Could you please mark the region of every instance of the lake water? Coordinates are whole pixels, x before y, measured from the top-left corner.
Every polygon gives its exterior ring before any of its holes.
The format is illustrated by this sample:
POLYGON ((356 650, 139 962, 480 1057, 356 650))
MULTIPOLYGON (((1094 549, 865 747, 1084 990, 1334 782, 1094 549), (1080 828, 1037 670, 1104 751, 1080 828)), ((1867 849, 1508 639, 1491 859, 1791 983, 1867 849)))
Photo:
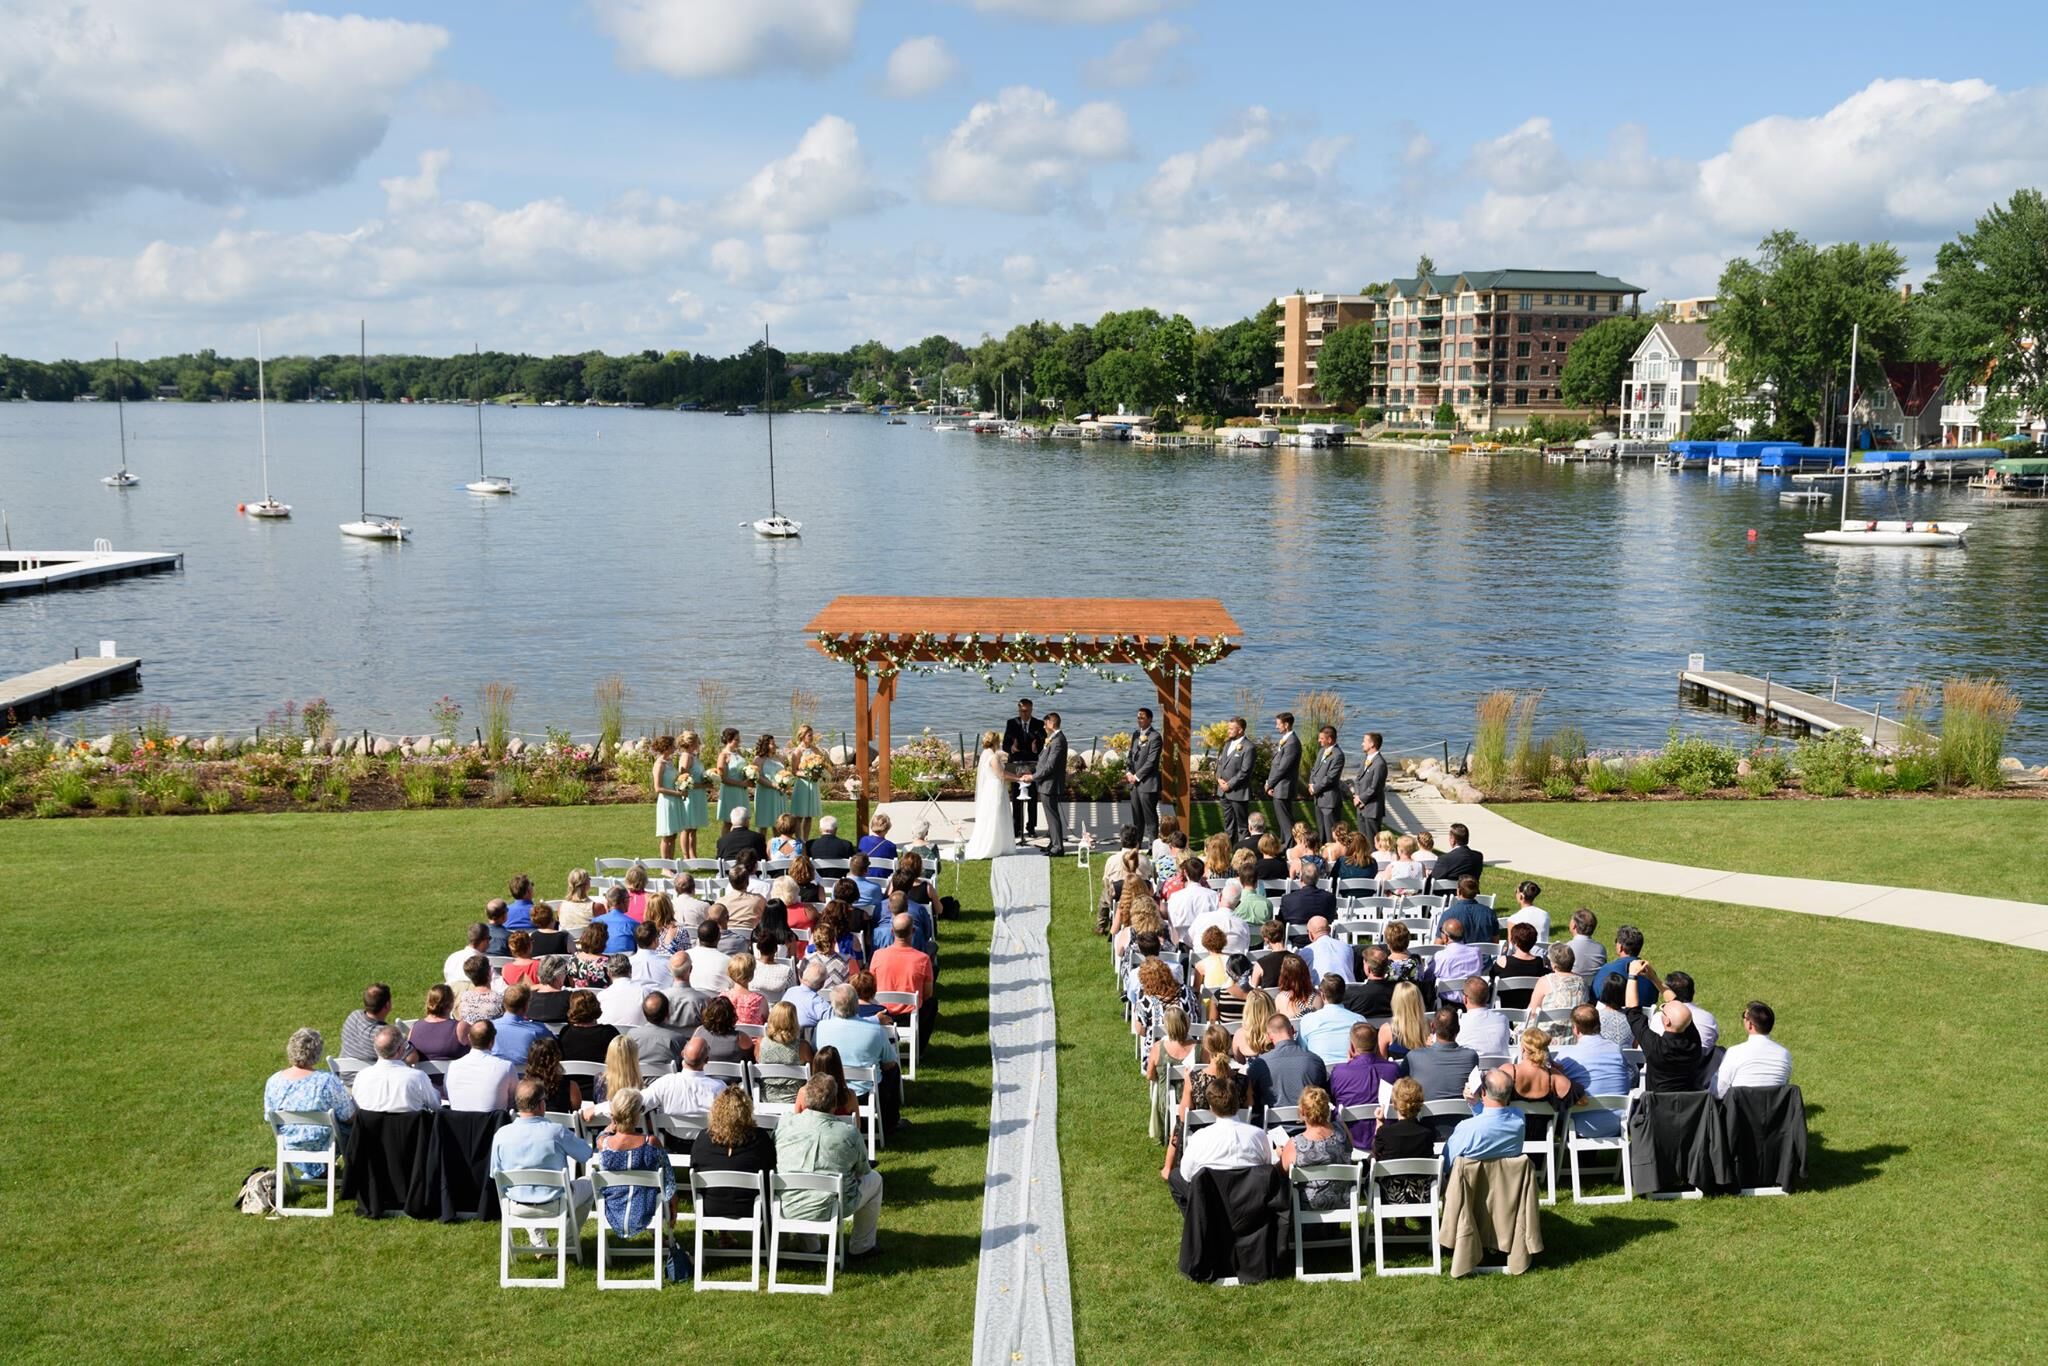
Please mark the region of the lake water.
MULTIPOLYGON (((129 405, 130 465, 143 482, 125 493, 98 484, 118 463, 112 406, 0 404, 0 496, 18 548, 181 550, 185 571, 0 603, 0 674, 24 673, 109 638, 144 660, 143 689, 57 723, 101 727, 164 705, 178 731, 249 729, 289 699, 325 696, 341 728, 421 733, 443 693, 474 714, 484 681, 516 685, 515 729, 593 729, 595 680, 624 675, 634 727, 695 713, 700 679, 729 685, 731 723, 785 734, 793 686, 821 698, 821 729, 851 727, 850 674, 810 649, 800 629, 835 593, 1218 597, 1245 627, 1245 649, 1196 677, 1197 724, 1229 714, 1244 687, 1275 711, 1309 687, 1336 689, 1352 705, 1351 729, 1383 729, 1394 752, 1467 742, 1475 696, 1490 688, 1544 689, 1544 722, 1580 725, 1596 748, 1658 744, 1672 725, 1734 735, 1734 723, 1680 706, 1674 676, 1687 655, 1821 689, 1837 674, 1846 700, 1890 706, 1906 681, 1995 671, 2026 698, 2013 749, 2032 758, 2048 749, 2047 514, 1982 508, 1967 491, 1852 489, 1856 514, 1973 520, 1965 551, 1856 551, 1805 546, 1798 534, 1833 515, 1779 505, 1774 481, 1382 450, 1239 452, 1003 441, 849 416, 792 416, 775 422, 781 508, 806 524, 801 543, 763 543, 739 525, 767 511, 763 419, 620 410, 488 409, 489 468, 517 478, 519 495, 495 500, 462 491, 476 469, 473 409, 372 406, 369 509, 403 514, 415 537, 403 547, 350 541, 335 529, 357 513, 357 410, 345 405, 271 406, 272 486, 295 518, 271 524, 236 515, 259 495, 255 405, 129 405)), ((895 730, 973 731, 1012 713, 1013 700, 969 676, 903 679, 895 730)), ((1121 728, 1151 690, 1076 674, 1055 704, 1078 741, 1121 728)))

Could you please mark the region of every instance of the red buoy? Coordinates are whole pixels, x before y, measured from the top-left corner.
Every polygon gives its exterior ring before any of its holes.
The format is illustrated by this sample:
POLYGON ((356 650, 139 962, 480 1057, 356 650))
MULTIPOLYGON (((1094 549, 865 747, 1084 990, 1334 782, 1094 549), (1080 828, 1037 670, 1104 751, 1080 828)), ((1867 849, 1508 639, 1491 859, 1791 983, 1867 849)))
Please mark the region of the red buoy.
MULTIPOLYGON (((238 514, 246 512, 246 505, 238 503, 237 508, 238 514)), ((1754 534, 1752 533, 1752 539, 1754 534)))
POLYGON ((1757 538, 1757 533, 1756 529, 1752 528, 1747 531, 1747 540, 1752 543, 1756 542, 1757 538))

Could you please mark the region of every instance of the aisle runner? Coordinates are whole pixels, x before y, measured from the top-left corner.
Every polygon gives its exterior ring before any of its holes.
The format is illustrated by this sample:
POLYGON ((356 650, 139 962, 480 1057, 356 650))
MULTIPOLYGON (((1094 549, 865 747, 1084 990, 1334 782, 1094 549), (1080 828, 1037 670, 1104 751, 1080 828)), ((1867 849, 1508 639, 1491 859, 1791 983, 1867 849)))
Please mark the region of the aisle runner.
POLYGON ((981 1366, 1012 1362, 1065 1364, 1075 1358, 1057 1135, 1055 1044, 1047 935, 1050 915, 1050 865, 1042 856, 1002 857, 991 862, 991 891, 998 918, 990 947, 989 1028, 993 1065, 991 1114, 973 1359, 981 1366))

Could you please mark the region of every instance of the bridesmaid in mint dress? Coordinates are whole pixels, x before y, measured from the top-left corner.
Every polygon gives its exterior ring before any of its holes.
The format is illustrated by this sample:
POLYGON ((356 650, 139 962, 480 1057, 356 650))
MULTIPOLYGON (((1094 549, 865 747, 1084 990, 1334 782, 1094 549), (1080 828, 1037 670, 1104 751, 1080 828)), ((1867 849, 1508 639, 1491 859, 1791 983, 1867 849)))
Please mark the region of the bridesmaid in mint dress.
POLYGON ((784 765, 777 757, 776 745, 772 734, 763 733, 759 738, 755 748, 753 761, 760 774, 754 788, 753 827, 766 835, 772 832, 777 821, 787 810, 788 796, 772 785, 774 777, 783 771, 784 765))
POLYGON ((817 746, 814 730, 808 723, 798 729, 788 756, 788 763, 797 773, 787 812, 798 821, 798 839, 806 843, 810 839, 814 820, 822 814, 822 801, 818 778, 804 776, 807 765, 814 763, 820 765, 818 772, 821 776, 829 770, 823 767, 826 758, 817 746))
POLYGON ((662 735, 654 739, 652 746, 655 757, 650 783, 655 795, 655 821, 659 858, 670 859, 674 858, 677 838, 683 828, 683 795, 676 783, 677 765, 674 758, 675 740, 672 736, 662 735))
POLYGON ((700 758, 702 738, 695 730, 684 730, 678 740, 680 778, 687 782, 687 790, 682 799, 679 819, 683 858, 690 859, 698 857, 698 831, 707 825, 707 785, 706 774, 700 758))
POLYGON ((752 794, 744 770, 748 763, 741 744, 740 733, 735 727, 725 727, 720 735, 721 747, 713 763, 719 780, 718 807, 711 813, 713 826, 722 831, 734 807, 752 807, 752 794))

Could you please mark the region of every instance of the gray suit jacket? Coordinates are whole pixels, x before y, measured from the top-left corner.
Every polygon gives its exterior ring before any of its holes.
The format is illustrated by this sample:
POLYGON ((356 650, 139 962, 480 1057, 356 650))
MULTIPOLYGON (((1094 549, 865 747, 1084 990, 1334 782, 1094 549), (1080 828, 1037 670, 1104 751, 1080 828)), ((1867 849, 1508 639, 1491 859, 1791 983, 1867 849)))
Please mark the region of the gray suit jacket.
POLYGON ((1249 796, 1254 747, 1248 735, 1237 741, 1237 750, 1232 754, 1227 741, 1224 751, 1217 757, 1216 770, 1220 795, 1227 798, 1243 799, 1249 796))
POLYGON ((1134 736, 1127 757, 1127 771, 1132 780, 1132 791, 1146 795, 1158 794, 1160 787, 1159 769, 1162 749, 1162 740, 1156 728, 1149 728, 1134 736))
POLYGON ((1067 764, 1067 741, 1063 731, 1048 733, 1038 759, 1033 778, 1039 794, 1057 800, 1063 795, 1067 764))
POLYGON ((1342 804, 1342 780, 1345 767, 1345 756, 1341 747, 1334 745, 1319 752, 1310 773, 1309 784, 1310 795, 1320 804, 1342 804))
POLYGON ((1275 798, 1293 799, 1297 792, 1301 751, 1300 739, 1296 732, 1290 731, 1280 737, 1276 743, 1273 763, 1266 778, 1275 798))
POLYGON ((1384 793, 1388 769, 1383 756, 1376 752, 1364 765, 1353 788, 1359 816, 1363 818, 1384 818, 1384 793))

